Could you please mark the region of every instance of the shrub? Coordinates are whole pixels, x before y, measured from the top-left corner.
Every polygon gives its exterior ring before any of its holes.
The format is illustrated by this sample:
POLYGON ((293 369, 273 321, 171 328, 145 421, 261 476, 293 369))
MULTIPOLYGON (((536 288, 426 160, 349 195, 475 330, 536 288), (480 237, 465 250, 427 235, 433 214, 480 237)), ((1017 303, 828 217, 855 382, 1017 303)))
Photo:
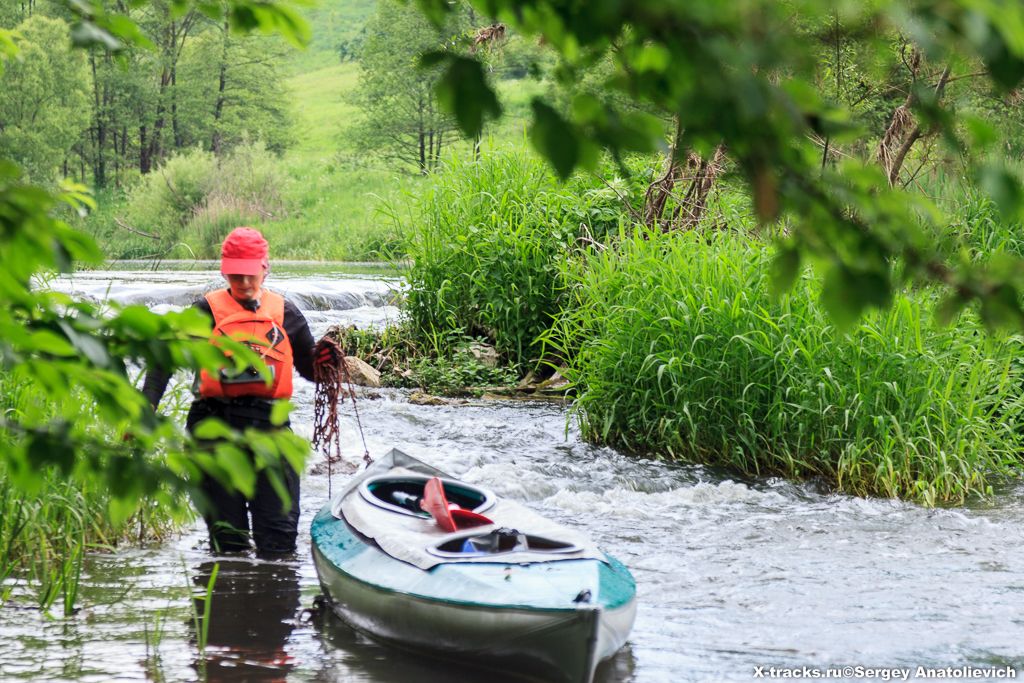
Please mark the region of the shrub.
MULTIPOLYGON (((160 168, 144 178, 129 194, 124 221, 133 228, 156 236, 155 240, 142 239, 141 248, 148 255, 157 254, 215 258, 219 255, 219 244, 233 227, 281 217, 285 213, 283 176, 278 169, 279 160, 260 143, 239 145, 228 154, 219 158, 208 152, 197 149, 173 156, 160 168)), ((139 256, 139 240, 129 240, 115 257, 139 256)))
POLYGON ((495 152, 477 161, 450 161, 434 176, 432 187, 425 193, 417 221, 408 231, 407 252, 413 263, 409 273, 410 290, 406 309, 412 320, 413 333, 445 355, 451 352, 449 339, 468 337, 488 339, 510 364, 529 364, 540 358, 542 347, 537 341, 559 311, 562 286, 560 262, 577 246, 579 236, 603 235, 622 220, 618 196, 599 182, 578 178, 569 184, 560 184, 542 161, 523 153, 495 152))

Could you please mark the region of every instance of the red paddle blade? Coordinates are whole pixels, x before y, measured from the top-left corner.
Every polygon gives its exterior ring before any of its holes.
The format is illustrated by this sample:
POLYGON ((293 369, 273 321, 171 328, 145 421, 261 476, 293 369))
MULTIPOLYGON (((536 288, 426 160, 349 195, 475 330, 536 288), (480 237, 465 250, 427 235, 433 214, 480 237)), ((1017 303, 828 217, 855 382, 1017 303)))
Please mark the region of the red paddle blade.
POLYGON ((447 532, 454 532, 457 528, 455 522, 452 517, 452 513, 445 495, 441 478, 433 477, 426 482, 423 497, 420 502, 420 507, 431 515, 441 529, 447 532))
POLYGON ((493 524, 494 522, 487 517, 467 509, 456 508, 449 511, 454 524, 457 529, 465 529, 493 524))

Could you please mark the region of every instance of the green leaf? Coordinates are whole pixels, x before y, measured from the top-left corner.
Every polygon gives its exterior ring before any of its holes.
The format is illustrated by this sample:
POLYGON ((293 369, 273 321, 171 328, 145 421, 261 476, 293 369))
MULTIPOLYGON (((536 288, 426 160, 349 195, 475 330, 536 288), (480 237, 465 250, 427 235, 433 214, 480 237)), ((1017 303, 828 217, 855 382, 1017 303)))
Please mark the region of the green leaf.
POLYGON ((220 443, 215 449, 217 464, 224 470, 228 477, 228 482, 222 482, 228 484, 244 496, 250 498, 254 495, 257 476, 250 457, 240 448, 232 444, 220 443))
POLYGON ((29 347, 23 350, 65 357, 77 356, 74 346, 65 338, 50 330, 41 330, 30 334, 28 341, 29 347))
POLYGON ((654 142, 662 137, 664 133, 664 125, 658 118, 643 112, 631 112, 623 116, 615 134, 614 142, 617 149, 645 153, 652 152, 655 148, 654 142))
POLYGON ((199 1, 196 6, 201 13, 211 19, 217 20, 223 17, 223 7, 220 2, 199 1))
POLYGON ((999 134, 995 126, 991 124, 988 120, 980 116, 966 114, 962 116, 962 121, 971 139, 972 144, 976 150, 986 150, 990 148, 999 141, 999 134))
POLYGON ((136 23, 126 16, 115 14, 105 15, 102 25, 110 35, 125 43, 153 51, 157 47, 141 30, 136 23))
POLYGON ((274 469, 271 469, 266 472, 266 477, 276 494, 281 506, 281 512, 286 514, 290 507, 290 495, 278 471, 274 469))
POLYGON ((271 411, 270 422, 275 426, 281 426, 287 423, 294 406, 290 401, 284 400, 279 400, 274 403, 271 411))
POLYGON ((171 17, 176 19, 182 17, 189 10, 189 0, 171 0, 170 7, 171 5, 171 17))
POLYGON ((1003 328, 1014 328, 1019 329, 1024 328, 1024 313, 1021 309, 1019 295, 1015 287, 1009 284, 1002 284, 995 287, 993 291, 983 296, 981 302, 980 313, 983 321, 990 329, 1003 328))
POLYGON ((534 98, 532 104, 534 119, 530 132, 531 141, 536 149, 551 162, 557 173, 563 180, 569 177, 580 159, 580 145, 573 127, 552 107, 538 98, 534 98))
POLYGON ((572 104, 573 114, 578 121, 597 124, 603 123, 607 118, 606 110, 604 105, 600 99, 589 93, 582 93, 574 97, 572 104))
POLYGON ((107 31, 88 20, 82 20, 73 25, 71 32, 71 38, 74 45, 81 48, 99 47, 110 52, 116 52, 124 48, 123 43, 107 31))
POLYGON ((847 330, 853 327, 868 306, 883 307, 889 304, 891 297, 891 288, 888 278, 875 272, 856 272, 841 264, 834 266, 827 272, 821 293, 821 301, 840 330, 847 330))
POLYGON ((160 332, 163 326, 160 316, 152 312, 144 306, 134 305, 122 308, 113 322, 125 330, 131 331, 143 338, 152 338, 160 332))
POLYGON ((487 82, 481 65, 478 61, 464 57, 452 57, 450 64, 436 86, 437 99, 443 108, 454 115, 461 131, 469 137, 477 137, 482 131, 485 118, 498 118, 501 114, 501 107, 495 94, 487 82))
POLYGON ((451 3, 446 0, 417 0, 417 4, 425 16, 436 26, 441 26, 451 11, 452 10, 451 3))
POLYGON ((43 468, 50 465, 56 465, 64 475, 69 474, 74 466, 74 458, 75 452, 68 438, 67 425, 63 423, 54 423, 49 431, 38 432, 29 436, 27 444, 27 454, 30 465, 35 468, 43 468))
POLYGON ((256 17, 262 31, 266 33, 276 32, 297 47, 303 48, 307 46, 312 36, 311 29, 303 17, 291 8, 278 4, 259 4, 254 7, 256 17))
POLYGON ((235 4, 231 9, 229 15, 229 23, 234 31, 245 34, 251 32, 260 27, 260 22, 253 8, 249 6, 235 4))
POLYGON ((993 80, 1005 91, 1011 91, 1017 88, 1024 76, 1024 61, 1018 56, 1010 53, 1000 41, 994 41, 983 53, 985 63, 993 80))
POLYGON ((107 511, 111 521, 115 526, 122 524, 130 518, 137 511, 139 502, 135 497, 131 496, 122 497, 116 496, 111 496, 107 505, 107 511))
POLYGON ((99 340, 88 334, 79 333, 68 321, 60 320, 57 324, 78 351, 82 353, 91 363, 100 368, 110 367, 111 360, 106 348, 99 340))
POLYGON ((438 50, 436 51, 431 51, 421 54, 418 61, 419 68, 424 69, 428 69, 448 60, 451 56, 451 53, 443 50, 438 50))
POLYGON ((203 420, 197 425, 193 431, 195 438, 202 440, 210 440, 229 439, 234 438, 236 433, 223 421, 215 418, 208 418, 203 420))
POLYGON ((671 61, 671 55, 665 46, 657 43, 650 43, 643 46, 633 58, 632 67, 638 72, 650 71, 659 73, 663 72, 668 68, 671 61))
POLYGON ((935 309, 934 314, 936 320, 940 325, 947 326, 953 322, 967 304, 967 300, 962 296, 958 294, 951 294, 941 300, 935 309))

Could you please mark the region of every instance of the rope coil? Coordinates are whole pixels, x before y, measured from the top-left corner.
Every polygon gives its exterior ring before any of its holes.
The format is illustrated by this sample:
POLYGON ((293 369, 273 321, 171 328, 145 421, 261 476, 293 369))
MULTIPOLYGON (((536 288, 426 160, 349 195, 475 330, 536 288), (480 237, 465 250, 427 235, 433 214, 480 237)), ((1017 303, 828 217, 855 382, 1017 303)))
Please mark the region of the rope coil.
POLYGON ((315 387, 313 433, 312 443, 314 448, 326 457, 328 468, 328 492, 332 496, 333 465, 341 461, 339 408, 347 396, 351 400, 358 429, 364 450, 363 459, 367 466, 373 462, 369 454, 356 400, 355 392, 344 351, 333 339, 326 337, 320 342, 332 349, 334 357, 338 359, 337 363, 315 363, 313 368, 315 387))

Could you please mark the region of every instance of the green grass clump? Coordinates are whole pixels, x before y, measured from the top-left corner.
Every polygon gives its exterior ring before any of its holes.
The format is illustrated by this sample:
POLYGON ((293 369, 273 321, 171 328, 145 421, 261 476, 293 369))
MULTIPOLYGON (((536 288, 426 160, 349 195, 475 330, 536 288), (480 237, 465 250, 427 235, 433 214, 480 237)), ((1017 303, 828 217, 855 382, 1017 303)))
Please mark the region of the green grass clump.
POLYGON ((591 440, 682 459, 725 466, 742 473, 793 478, 822 477, 838 489, 855 494, 903 497, 930 504, 959 501, 988 489, 994 476, 1015 473, 1020 463, 1017 425, 1021 415, 1020 337, 1002 338, 989 334, 967 313, 947 328, 934 326, 924 313, 932 302, 927 292, 897 299, 890 310, 871 313, 850 333, 838 332, 817 301, 819 286, 811 276, 803 278, 791 293, 776 300, 768 292, 768 251, 762 244, 731 235, 643 233, 621 239, 615 248, 593 254, 567 271, 572 296, 548 339, 570 359, 566 375, 580 391, 575 405, 585 434, 591 440))
POLYGON ((542 348, 537 338, 547 330, 561 306, 562 276, 561 262, 577 247, 580 237, 600 236, 617 227, 622 216, 615 193, 594 180, 578 179, 566 184, 559 183, 542 161, 526 153, 497 151, 485 154, 479 161, 449 160, 433 178, 408 233, 407 252, 413 263, 407 278, 411 286, 405 308, 417 338, 446 356, 452 341, 467 337, 484 339, 493 344, 508 364, 525 366, 541 358, 542 348))
MULTIPOLYGON (((87 551, 113 547, 122 542, 142 542, 161 537, 187 515, 183 508, 170 506, 165 500, 146 501, 121 521, 114 521, 110 513, 109 482, 87 478, 75 467, 66 472, 49 470, 31 473, 31 487, 26 484, 26 473, 19 474, 20 486, 13 483, 14 475, 5 464, 0 464, 0 605, 10 600, 32 599, 39 608, 48 611, 58 604, 65 617, 75 612, 82 565, 87 551)), ((0 373, 0 412, 6 419, 35 421, 41 416, 55 417, 67 411, 42 402, 38 393, 15 373, 0 373)), ((82 406, 78 396, 68 399, 76 407, 83 424, 93 424, 90 408, 82 406)), ((13 445, 11 432, 0 434, 0 449, 10 449, 13 445)))

